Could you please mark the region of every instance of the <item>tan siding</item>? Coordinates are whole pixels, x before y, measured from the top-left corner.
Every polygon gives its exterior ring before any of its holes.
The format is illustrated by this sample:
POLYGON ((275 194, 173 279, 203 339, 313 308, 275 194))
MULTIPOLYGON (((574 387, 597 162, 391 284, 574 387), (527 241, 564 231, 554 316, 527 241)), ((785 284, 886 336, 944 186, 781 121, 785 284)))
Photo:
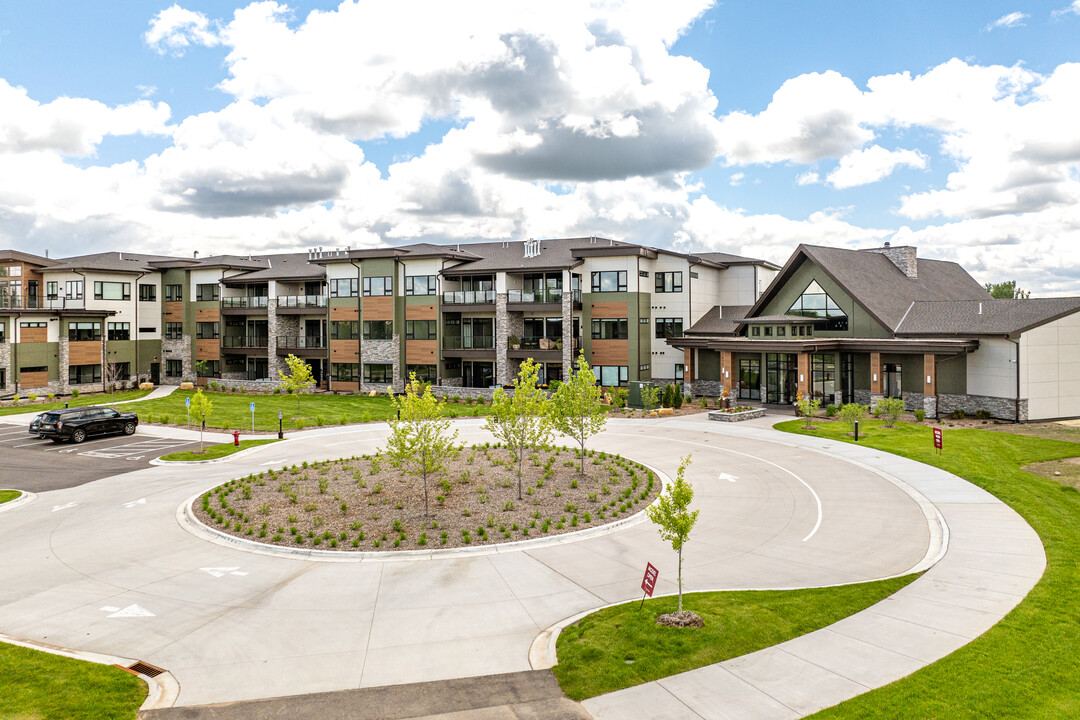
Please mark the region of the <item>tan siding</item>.
POLYGON ((798 376, 797 389, 799 393, 805 395, 809 393, 810 375, 810 356, 806 353, 799 353, 797 359, 797 368, 798 376))
POLYGON ((48 386, 48 372, 21 372, 19 381, 22 388, 28 388, 48 386))
POLYGON ((20 336, 20 342, 30 343, 43 342, 47 342, 48 336, 48 328, 20 328, 19 338, 20 336))
POLYGON ((870 390, 871 394, 878 394, 882 393, 881 354, 873 351, 870 355, 870 371, 871 375, 870 390))
POLYGON ((392 321, 394 318, 394 299, 391 295, 382 297, 369 297, 363 299, 362 311, 364 320, 373 321, 392 321))
POLYGON ((196 339, 196 361, 207 360, 220 360, 220 345, 218 339, 196 339))
POLYGON ((340 363, 359 363, 359 341, 354 339, 352 340, 330 340, 330 356, 331 362, 340 363))
POLYGON ((330 317, 331 321, 357 321, 359 318, 359 312, 357 306, 332 306, 330 309, 330 317))
POLYGON ((331 390, 336 391, 351 391, 355 392, 360 390, 358 382, 331 380, 331 390))
POLYGON ((437 314, 436 307, 433 303, 432 305, 406 305, 406 320, 437 320, 437 314))
POLYGON ((591 309, 591 318, 628 318, 628 303, 624 302, 597 302, 592 304, 591 309))
POLYGON ((220 321, 220 308, 196 308, 196 322, 216 322, 220 321))
POLYGON ((102 343, 98 341, 69 342, 69 365, 100 365, 102 361, 102 343))
POLYGON ((936 388, 936 375, 935 360, 936 356, 932 354, 925 354, 923 363, 924 367, 924 395, 933 396, 937 395, 936 388))
POLYGON ((163 302, 164 312, 164 322, 183 322, 184 318, 184 306, 183 302, 163 302))
POLYGON ((428 365, 435 364, 437 360, 437 340, 406 340, 406 364, 428 365))
POLYGON ((629 365, 629 340, 593 340, 591 357, 589 361, 591 365, 614 365, 618 366, 629 365))

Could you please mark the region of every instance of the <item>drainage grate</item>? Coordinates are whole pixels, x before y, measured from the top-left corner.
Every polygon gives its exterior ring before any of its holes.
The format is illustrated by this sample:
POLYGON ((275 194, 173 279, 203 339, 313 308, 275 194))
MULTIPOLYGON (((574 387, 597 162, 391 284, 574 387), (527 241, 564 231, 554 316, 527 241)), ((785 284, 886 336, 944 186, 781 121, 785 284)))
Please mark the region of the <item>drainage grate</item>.
POLYGON ((142 661, 138 661, 127 668, 127 669, 139 674, 141 674, 153 678, 165 672, 164 670, 148 664, 142 661))

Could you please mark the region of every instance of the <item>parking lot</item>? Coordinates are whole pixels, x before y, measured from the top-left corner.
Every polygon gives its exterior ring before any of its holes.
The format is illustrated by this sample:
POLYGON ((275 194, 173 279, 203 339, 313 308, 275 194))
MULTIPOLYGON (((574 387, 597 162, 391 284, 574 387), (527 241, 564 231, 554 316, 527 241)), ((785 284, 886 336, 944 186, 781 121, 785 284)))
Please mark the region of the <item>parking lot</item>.
POLYGON ((159 456, 197 447, 199 442, 146 435, 140 428, 133 437, 124 435, 88 439, 81 444, 55 443, 29 434, 27 425, 0 425, 0 487, 39 492, 73 487, 107 477, 140 469, 159 456))

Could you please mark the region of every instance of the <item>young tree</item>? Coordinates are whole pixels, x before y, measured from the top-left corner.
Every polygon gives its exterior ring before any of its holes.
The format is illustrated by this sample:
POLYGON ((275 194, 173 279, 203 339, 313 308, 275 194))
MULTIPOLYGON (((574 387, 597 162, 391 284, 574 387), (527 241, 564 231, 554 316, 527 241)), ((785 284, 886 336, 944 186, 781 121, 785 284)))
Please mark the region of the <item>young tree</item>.
POLYGON ((866 406, 858 403, 847 403, 842 406, 839 413, 840 419, 848 426, 851 433, 854 434, 855 423, 862 420, 866 417, 866 406))
POLYGON ((642 384, 640 387, 640 396, 643 407, 643 411, 646 417, 650 416, 659 406, 660 403, 661 389, 656 386, 642 384))
POLYGON ((203 432, 205 428, 207 418, 212 414, 213 408, 212 401, 199 389, 191 399, 190 413, 199 422, 200 428, 200 446, 199 453, 203 452, 203 432))
POLYGON ((808 395, 798 394, 795 402, 796 410, 796 415, 803 418, 803 428, 808 429, 813 428, 813 421, 815 416, 821 405, 821 400, 808 395))
POLYGON ((886 427, 893 427, 895 423, 904 411, 905 407, 903 400, 900 398, 883 398, 878 399, 875 405, 875 410, 876 414, 880 414, 886 421, 886 427))
POLYGON ((120 363, 107 363, 103 369, 103 384, 108 392, 113 392, 116 384, 127 379, 122 376, 120 363))
POLYGON ((604 429, 607 417, 606 409, 601 402, 601 388, 597 385, 595 377, 582 352, 579 358, 577 370, 572 372, 566 382, 560 384, 551 397, 551 418, 554 429, 560 433, 573 438, 580 445, 580 474, 584 475, 584 464, 585 448, 587 440, 604 429))
POLYGON ((415 373, 411 373, 403 395, 394 397, 393 401, 398 412, 398 419, 388 421, 391 432, 387 442, 387 455, 394 466, 411 475, 421 475, 424 484, 425 516, 429 514, 428 503, 428 475, 444 472, 446 458, 453 448, 457 438, 457 430, 450 430, 451 420, 443 416, 443 406, 432 393, 429 384, 422 383, 416 379, 415 373))
POLYGON ((286 357, 289 374, 279 371, 280 380, 288 392, 297 394, 297 412, 300 413, 300 397, 302 392, 315 384, 311 366, 303 360, 291 354, 286 357))
POLYGON ((984 286, 986 290, 993 298, 1000 299, 1026 299, 1030 297, 1030 292, 1017 288, 1015 280, 998 283, 986 283, 984 286))
POLYGON ((505 445, 517 464, 519 501, 522 497, 522 463, 525 452, 530 448, 546 444, 551 440, 552 430, 548 414, 548 401, 545 394, 537 385, 538 366, 529 358, 521 365, 519 373, 514 382, 514 391, 512 396, 497 388, 492 399, 491 410, 484 427, 505 445))
POLYGON ((661 495, 657 501, 646 509, 647 517, 656 525, 662 538, 671 543, 672 548, 678 553, 678 611, 682 612, 682 567, 683 555, 682 550, 698 517, 699 510, 690 511, 689 507, 693 499, 693 488, 685 479, 685 472, 691 462, 692 456, 688 455, 681 459, 675 482, 668 488, 668 492, 661 495))

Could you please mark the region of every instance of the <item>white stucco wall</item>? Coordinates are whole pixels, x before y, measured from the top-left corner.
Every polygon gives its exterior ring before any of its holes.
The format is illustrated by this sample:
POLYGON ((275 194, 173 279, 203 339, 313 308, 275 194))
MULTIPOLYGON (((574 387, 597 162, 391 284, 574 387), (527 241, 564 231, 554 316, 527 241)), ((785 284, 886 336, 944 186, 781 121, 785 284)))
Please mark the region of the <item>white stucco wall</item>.
MULTIPOLYGON (((1007 398, 1015 398, 1016 379, 1015 346, 1012 342, 999 338, 982 338, 976 351, 966 356, 967 394, 1007 398)), ((1026 397, 1022 392, 1021 397, 1026 397)))
POLYGON ((1029 399, 1028 412, 1030 420, 1080 416, 1080 313, 1075 313, 1024 333, 1020 341, 1021 396, 1029 399))

